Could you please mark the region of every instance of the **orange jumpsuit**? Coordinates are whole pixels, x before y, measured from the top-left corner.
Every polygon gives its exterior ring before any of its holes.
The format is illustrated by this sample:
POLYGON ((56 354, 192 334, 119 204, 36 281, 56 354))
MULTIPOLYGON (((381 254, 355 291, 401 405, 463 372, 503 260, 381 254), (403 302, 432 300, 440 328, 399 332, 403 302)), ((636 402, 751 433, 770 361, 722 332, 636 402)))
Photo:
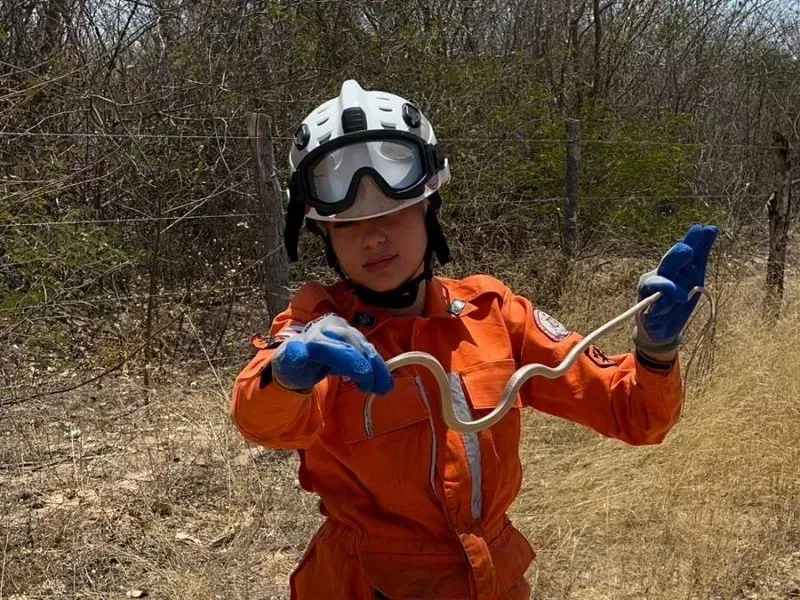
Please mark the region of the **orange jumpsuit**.
POLYGON ((483 417, 499 403, 506 381, 518 367, 530 363, 557 364, 581 338, 491 277, 480 275, 458 281, 435 277, 429 284, 424 317, 397 317, 365 305, 341 282, 326 288, 314 283, 305 285, 272 324, 270 341, 253 341, 259 351, 235 382, 231 404, 232 418, 246 439, 267 447, 298 450, 301 458, 299 477, 302 487, 317 494, 325 520, 290 579, 292 600, 325 598, 355 600, 379 598, 526 600, 531 591, 523 575, 536 555, 525 538, 510 522, 506 511, 519 492, 522 476, 519 454, 521 408, 526 406, 588 426, 603 435, 637 445, 660 443, 680 416, 682 389, 678 365, 663 366, 633 354, 608 357, 592 346, 562 378, 551 380, 536 377, 525 384, 513 409, 496 425, 476 434, 463 434, 447 429, 443 423, 438 388, 432 376, 424 368, 408 367, 394 372, 395 389, 374 401, 371 440, 365 432, 365 396, 346 378, 328 377, 306 394, 287 390, 272 381, 269 365, 274 344, 293 335, 302 325, 330 311, 341 315, 361 331, 385 359, 413 349, 431 353, 449 374, 457 414, 462 420, 483 417))

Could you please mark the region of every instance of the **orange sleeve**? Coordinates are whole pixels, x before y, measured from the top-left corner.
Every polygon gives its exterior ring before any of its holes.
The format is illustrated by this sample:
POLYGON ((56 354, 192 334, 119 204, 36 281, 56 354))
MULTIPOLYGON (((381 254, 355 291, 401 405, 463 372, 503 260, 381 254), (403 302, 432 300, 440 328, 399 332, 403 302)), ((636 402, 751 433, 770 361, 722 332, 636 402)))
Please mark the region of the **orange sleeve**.
MULTIPOLYGON (((522 402, 546 413, 585 425, 605 436, 615 438, 632 445, 658 444, 663 441, 680 416, 683 399, 683 392, 678 358, 670 369, 656 370, 656 366, 645 366, 644 359, 632 353, 608 357, 595 346, 583 353, 563 377, 552 379, 536 377, 526 383, 520 393, 522 402)), ((547 315, 535 310, 529 301, 507 291, 503 306, 518 366, 534 363, 556 366, 583 338, 580 334, 559 329, 558 322, 547 321, 547 315)))
POLYGON ((237 377, 234 384, 230 408, 233 422, 247 440, 266 447, 278 449, 305 449, 314 441, 322 426, 322 405, 327 394, 328 386, 327 379, 323 379, 308 394, 287 389, 272 380, 270 364, 275 346, 299 331, 300 327, 314 318, 312 312, 301 307, 304 294, 301 290, 286 310, 275 318, 271 327, 269 340, 254 342, 254 346, 261 349, 237 377))

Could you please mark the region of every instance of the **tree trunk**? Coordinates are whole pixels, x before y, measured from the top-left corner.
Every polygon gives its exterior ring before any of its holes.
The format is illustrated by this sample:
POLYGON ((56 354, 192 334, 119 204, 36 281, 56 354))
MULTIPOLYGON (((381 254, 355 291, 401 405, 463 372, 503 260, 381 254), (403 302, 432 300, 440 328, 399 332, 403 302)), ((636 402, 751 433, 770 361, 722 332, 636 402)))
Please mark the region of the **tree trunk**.
POLYGON ((43 30, 41 34, 40 57, 43 62, 42 69, 45 70, 50 67, 47 61, 51 55, 60 50, 62 46, 62 38, 68 25, 73 9, 71 0, 49 0, 43 14, 43 30))
POLYGON ((768 204, 769 226, 769 252, 767 264, 765 308, 768 318, 774 322, 779 317, 783 298, 786 254, 789 220, 791 208, 791 169, 788 140, 779 132, 773 130, 773 157, 775 176, 774 190, 768 204))
POLYGON ((284 221, 282 203, 282 194, 275 167, 274 149, 269 132, 269 120, 263 115, 251 113, 248 116, 248 128, 254 159, 254 172, 261 217, 259 225, 261 232, 263 266, 261 271, 269 322, 285 309, 289 302, 288 277, 288 263, 286 254, 283 250, 283 233, 284 221))
POLYGON ((601 96, 602 72, 602 54, 603 32, 600 0, 593 0, 592 4, 593 14, 594 36, 593 59, 592 88, 591 87, 589 118, 593 117, 595 102, 597 98, 601 96))
POLYGON ((567 138, 566 161, 566 193, 563 206, 564 218, 562 226, 562 250, 566 258, 570 259, 574 256, 577 236, 578 202, 580 160, 581 148, 581 136, 580 121, 575 119, 569 119, 565 120, 567 138))

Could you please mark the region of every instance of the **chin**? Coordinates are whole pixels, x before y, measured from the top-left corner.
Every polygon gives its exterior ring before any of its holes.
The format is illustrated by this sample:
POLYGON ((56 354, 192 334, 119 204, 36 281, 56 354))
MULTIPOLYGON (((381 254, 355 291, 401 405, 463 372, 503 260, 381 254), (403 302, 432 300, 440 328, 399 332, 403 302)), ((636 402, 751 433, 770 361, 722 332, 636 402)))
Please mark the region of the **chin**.
POLYGON ((367 271, 359 273, 359 277, 354 277, 353 280, 360 285, 376 292, 384 292, 392 290, 402 285, 414 275, 402 276, 398 275, 396 271, 392 272, 372 273, 367 271))
POLYGON ((397 288, 405 283, 416 275, 416 270, 403 265, 401 269, 396 268, 389 270, 389 269, 379 272, 373 272, 357 269, 357 276, 350 276, 354 282, 375 292, 386 292, 397 288), (404 270, 407 274, 400 275, 404 270))
POLYGON ((405 279, 388 280, 375 278, 363 278, 365 279, 359 282, 362 286, 366 287, 376 292, 384 292, 392 290, 403 284, 405 279))

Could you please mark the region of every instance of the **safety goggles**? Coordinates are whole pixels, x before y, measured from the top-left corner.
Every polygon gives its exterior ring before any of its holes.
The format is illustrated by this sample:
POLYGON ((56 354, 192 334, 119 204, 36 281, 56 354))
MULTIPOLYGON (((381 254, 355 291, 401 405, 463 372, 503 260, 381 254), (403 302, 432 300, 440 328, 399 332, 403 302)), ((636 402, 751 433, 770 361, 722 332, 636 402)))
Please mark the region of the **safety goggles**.
POLYGON ((322 216, 337 214, 353 206, 361 178, 370 175, 386 197, 402 200, 423 196, 427 182, 445 165, 444 155, 436 145, 428 144, 414 134, 402 131, 372 130, 347 134, 325 143, 312 151, 301 161, 292 176, 290 184, 292 194, 314 208, 322 216))

